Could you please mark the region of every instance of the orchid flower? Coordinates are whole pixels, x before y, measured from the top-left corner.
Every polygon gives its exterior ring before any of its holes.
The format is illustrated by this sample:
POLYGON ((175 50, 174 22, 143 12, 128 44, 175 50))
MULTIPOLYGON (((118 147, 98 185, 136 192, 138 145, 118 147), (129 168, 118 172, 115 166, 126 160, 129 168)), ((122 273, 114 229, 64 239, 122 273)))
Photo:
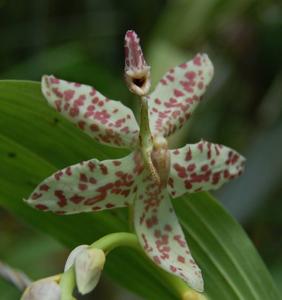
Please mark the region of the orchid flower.
POLYGON ((150 68, 145 61, 138 37, 134 31, 128 31, 125 36, 125 79, 130 91, 139 96, 141 104, 140 127, 136 122, 133 112, 121 103, 107 98, 90 86, 69 82, 50 76, 42 76, 42 92, 50 105, 98 142, 115 147, 129 148, 133 151, 128 156, 118 159, 101 161, 93 159, 70 166, 57 172, 42 182, 31 195, 27 202, 36 208, 45 211, 52 211, 59 214, 71 214, 83 212, 93 212, 120 207, 133 206, 134 212, 134 226, 139 242, 150 259, 165 270, 181 278, 197 291, 203 291, 203 281, 201 272, 192 256, 170 200, 186 193, 213 190, 241 174, 245 159, 235 151, 227 147, 202 140, 195 144, 189 144, 179 149, 169 149, 166 138, 181 128, 199 103, 213 76, 213 65, 206 54, 197 54, 194 59, 169 70, 162 78, 153 92, 149 95, 150 83, 150 68))

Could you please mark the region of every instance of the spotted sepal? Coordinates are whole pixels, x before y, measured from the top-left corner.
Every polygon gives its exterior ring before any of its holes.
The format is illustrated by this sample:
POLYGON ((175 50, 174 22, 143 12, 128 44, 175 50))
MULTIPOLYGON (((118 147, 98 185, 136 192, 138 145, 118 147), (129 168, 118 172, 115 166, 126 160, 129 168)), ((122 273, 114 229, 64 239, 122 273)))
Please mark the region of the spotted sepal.
POLYGON ((101 210, 127 206, 132 203, 137 187, 135 179, 143 170, 139 152, 134 152, 129 155, 121 159, 100 161, 94 159, 82 162, 66 168, 57 172, 39 184, 26 202, 36 208, 45 211, 52 211, 58 214, 72 214, 76 213, 101 210))
POLYGON ((131 110, 120 102, 108 99, 92 87, 77 83, 69 82, 50 76, 45 75, 42 79, 42 92, 50 105, 72 122, 76 124, 79 128, 96 140, 101 143, 116 147, 131 148, 135 146, 138 139, 139 127, 131 110))
POLYGON ((186 241, 182 230, 179 224, 175 213, 170 201, 170 198, 167 189, 156 185, 154 180, 149 175, 140 182, 137 193, 134 210, 135 214, 134 218, 135 228, 139 241, 144 249, 145 253, 160 267, 168 272, 180 277, 194 289, 198 291, 203 291, 203 281, 201 271, 195 262, 192 256, 186 241))
POLYGON ((213 65, 206 54, 197 54, 194 59, 169 70, 162 78, 153 92, 148 96, 149 114, 151 131, 155 134, 160 133, 164 136, 168 136, 173 133, 178 129, 182 127, 185 122, 189 117, 198 104, 213 76, 213 65))
POLYGON ((245 158, 234 150, 223 145, 215 144, 203 140, 195 144, 189 144, 181 148, 174 150, 170 150, 171 165, 170 176, 168 180, 168 189, 172 197, 177 197, 188 192, 193 192, 213 190, 218 188, 223 184, 240 175, 244 169, 245 158))

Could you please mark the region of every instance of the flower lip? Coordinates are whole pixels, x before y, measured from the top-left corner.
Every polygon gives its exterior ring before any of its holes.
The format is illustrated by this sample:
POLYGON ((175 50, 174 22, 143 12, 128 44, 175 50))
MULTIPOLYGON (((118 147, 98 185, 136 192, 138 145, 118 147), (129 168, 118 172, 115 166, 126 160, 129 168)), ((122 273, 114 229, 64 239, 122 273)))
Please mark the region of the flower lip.
POLYGON ((140 44, 139 38, 135 32, 131 30, 126 32, 124 50, 125 48, 125 69, 124 67, 125 75, 125 79, 129 89, 131 92, 139 96, 145 96, 149 91, 151 83, 150 82, 150 66, 148 66, 144 58, 142 50, 140 44))

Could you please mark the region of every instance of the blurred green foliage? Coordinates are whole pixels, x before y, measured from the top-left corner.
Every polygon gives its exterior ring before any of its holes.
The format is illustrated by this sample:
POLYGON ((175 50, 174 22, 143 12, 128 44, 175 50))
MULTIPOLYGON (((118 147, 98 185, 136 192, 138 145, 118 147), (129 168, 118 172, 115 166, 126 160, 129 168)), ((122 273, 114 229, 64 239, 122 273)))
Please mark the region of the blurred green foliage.
MULTIPOLYGON (((190 58, 198 51, 204 51, 208 53, 215 65, 215 78, 202 103, 194 114, 188 126, 172 139, 171 143, 180 145, 202 138, 231 146, 243 153, 248 158, 246 174, 217 194, 226 206, 242 223, 275 277, 281 281, 282 267, 282 204, 281 200, 282 154, 282 6, 281 1, 229 0, 192 0, 120 1, 106 0, 56 1, 52 0, 2 1, 0 3, 0 78, 40 80, 43 73, 53 73, 64 79, 91 84, 113 99, 123 99, 124 103, 132 107, 135 105, 122 80, 123 52, 122 46, 124 32, 128 29, 134 29, 140 34, 148 62, 152 65, 152 76, 155 83, 167 68, 190 58)), ((0 214, 0 258, 20 268, 26 269, 33 276, 54 271, 58 266, 42 266, 39 262, 48 258, 53 253, 62 253, 59 246, 54 242, 28 228, 3 210, 0 214), (28 267, 32 257, 39 263, 28 267), (27 254, 16 255, 16 248, 27 254)), ((8 287, 0 283, 0 296, 8 287)))

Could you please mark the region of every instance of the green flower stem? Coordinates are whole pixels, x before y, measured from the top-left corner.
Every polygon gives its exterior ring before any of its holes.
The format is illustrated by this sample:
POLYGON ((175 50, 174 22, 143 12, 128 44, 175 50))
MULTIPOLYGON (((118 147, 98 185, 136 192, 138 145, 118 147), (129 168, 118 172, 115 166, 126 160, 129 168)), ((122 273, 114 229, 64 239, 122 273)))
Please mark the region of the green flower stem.
POLYGON ((136 235, 131 233, 121 232, 119 233, 115 233, 109 234, 96 241, 92 244, 91 243, 90 248, 97 248, 101 249, 106 253, 108 253, 114 249, 118 247, 125 246, 132 248, 139 251, 141 249, 138 242, 136 235))
POLYGON ((64 272, 61 276, 60 284, 61 290, 61 300, 74 300, 76 299, 72 296, 74 288, 75 288, 75 274, 74 269, 72 266, 68 271, 64 272))
POLYGON ((167 283, 173 290, 175 294, 179 299, 184 300, 205 300, 204 295, 198 293, 187 286, 185 282, 176 276, 172 275, 158 267, 148 258, 141 247, 135 234, 123 232, 119 233, 113 233, 105 236, 100 239, 92 244, 89 248, 98 248, 103 250, 107 254, 114 249, 118 247, 122 247, 124 246, 132 248, 138 252, 144 259, 150 263, 150 264, 155 270, 167 283))

